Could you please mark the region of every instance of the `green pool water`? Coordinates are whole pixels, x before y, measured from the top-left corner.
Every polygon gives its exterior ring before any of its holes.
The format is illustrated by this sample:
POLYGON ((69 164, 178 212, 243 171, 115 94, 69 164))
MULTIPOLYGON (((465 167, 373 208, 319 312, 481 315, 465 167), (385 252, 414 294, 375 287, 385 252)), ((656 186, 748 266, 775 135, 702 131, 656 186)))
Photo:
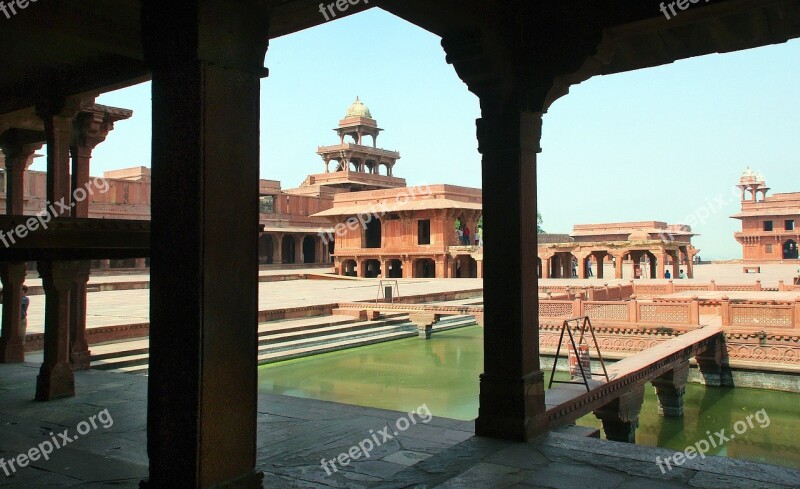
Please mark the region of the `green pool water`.
MULTIPOLYGON (((427 341, 411 338, 263 366, 259 370, 259 387, 264 392, 403 411, 414 409, 425 404, 433 415, 465 420, 475 419, 478 408, 478 378, 483 366, 483 330, 477 326, 436 333, 427 341)), ((638 444, 681 450, 711 436, 716 443, 718 438, 712 434, 724 429, 724 436, 736 435, 732 439, 710 450, 711 454, 800 468, 800 394, 742 388, 711 388, 690 384, 686 390, 683 418, 664 418, 657 415, 657 401, 653 388, 648 384, 636 437, 638 444), (753 427, 747 426, 746 432, 738 422, 764 409, 757 417, 751 417, 753 427), (734 426, 744 433, 734 434, 734 426)), ((600 427, 600 423, 592 414, 578 420, 579 425, 600 427)))

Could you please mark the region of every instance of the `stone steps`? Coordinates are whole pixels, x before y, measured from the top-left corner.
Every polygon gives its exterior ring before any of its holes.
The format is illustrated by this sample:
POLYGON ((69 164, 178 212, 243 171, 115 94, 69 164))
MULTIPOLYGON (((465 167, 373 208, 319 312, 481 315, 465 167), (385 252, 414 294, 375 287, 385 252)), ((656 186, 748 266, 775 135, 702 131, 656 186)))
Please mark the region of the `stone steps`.
MULTIPOLYGON (((372 344, 404 338, 414 337, 418 335, 416 326, 408 320, 407 314, 397 313, 386 315, 372 321, 362 321, 344 316, 326 316, 262 323, 258 327, 258 363, 263 364, 372 344)), ((147 374, 149 365, 149 339, 144 339, 133 340, 92 346, 91 366, 96 369, 135 374, 147 374)), ((444 318, 433 327, 434 332, 474 325, 476 321, 468 316, 450 316, 444 318)))

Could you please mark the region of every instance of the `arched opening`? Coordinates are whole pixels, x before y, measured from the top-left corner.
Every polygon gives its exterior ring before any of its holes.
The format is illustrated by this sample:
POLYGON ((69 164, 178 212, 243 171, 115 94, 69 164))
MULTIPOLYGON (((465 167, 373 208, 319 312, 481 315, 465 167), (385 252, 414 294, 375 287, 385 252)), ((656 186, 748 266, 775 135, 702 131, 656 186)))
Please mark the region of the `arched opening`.
POLYGON ((287 235, 282 238, 281 251, 282 263, 287 264, 295 263, 296 249, 294 237, 290 235, 287 235))
POLYGON ((377 278, 381 273, 381 262, 375 259, 365 260, 364 265, 363 278, 377 278))
POLYGON ((413 278, 435 278, 435 263, 433 259, 422 258, 424 259, 419 259, 414 262, 413 273, 413 278))
POLYGON ((332 262, 333 260, 333 255, 335 251, 335 241, 336 240, 332 239, 327 243, 328 257, 327 255, 328 262, 332 262))
POLYGON ((356 264, 356 260, 343 260, 341 267, 341 275, 355 277, 357 276, 356 264))
POLYGON ((259 264, 272 264, 273 262, 274 246, 273 239, 271 235, 264 234, 259 237, 258 255, 259 253, 259 264))
POLYGON ((132 258, 130 259, 110 259, 110 268, 118 269, 135 268, 136 266, 136 260, 132 258))
POLYGON ((303 240, 302 244, 303 262, 308 264, 316 262, 316 245, 314 237, 310 236, 306 236, 303 240))
POLYGON ((790 260, 798 259, 798 245, 796 241, 790 239, 783 243, 783 259, 790 260))
POLYGON ((388 270, 383 274, 387 278, 403 278, 403 264, 401 260, 397 259, 393 259, 388 262, 388 270))

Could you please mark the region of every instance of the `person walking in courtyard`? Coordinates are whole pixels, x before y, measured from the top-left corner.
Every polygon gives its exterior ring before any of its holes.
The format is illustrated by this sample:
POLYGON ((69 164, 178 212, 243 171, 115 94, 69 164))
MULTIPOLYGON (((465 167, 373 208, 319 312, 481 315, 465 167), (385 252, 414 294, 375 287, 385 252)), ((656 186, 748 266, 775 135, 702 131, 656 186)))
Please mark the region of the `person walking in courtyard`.
POLYGON ((24 285, 22 286, 21 309, 20 332, 21 340, 24 347, 26 338, 27 324, 27 313, 29 305, 30 300, 27 295, 28 286, 24 285))
POLYGON ((477 238, 477 242, 478 246, 482 247, 483 245, 483 230, 482 226, 478 228, 476 232, 477 238))
POLYGON ((458 242, 459 244, 463 244, 463 230, 459 227, 457 230, 457 236, 458 242))
POLYGON ((463 234, 464 239, 464 243, 465 245, 469 245, 471 244, 470 235, 470 231, 469 227, 465 224, 463 234))
POLYGON ((592 267, 592 262, 591 258, 587 258, 586 262, 586 266, 588 277, 592 277, 593 276, 592 267))

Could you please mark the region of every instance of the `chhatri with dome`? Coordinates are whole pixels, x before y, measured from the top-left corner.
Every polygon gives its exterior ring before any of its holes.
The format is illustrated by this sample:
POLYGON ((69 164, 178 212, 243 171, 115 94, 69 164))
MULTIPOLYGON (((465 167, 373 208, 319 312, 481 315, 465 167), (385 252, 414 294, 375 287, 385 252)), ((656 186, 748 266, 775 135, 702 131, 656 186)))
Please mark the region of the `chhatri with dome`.
POLYGON ((735 238, 742 246, 742 254, 745 262, 762 262, 789 263, 798 262, 798 244, 800 240, 800 192, 774 194, 769 196, 767 194, 770 189, 761 173, 748 168, 743 171, 737 186, 741 191, 741 211, 731 217, 742 221, 742 230, 735 233, 735 238))

